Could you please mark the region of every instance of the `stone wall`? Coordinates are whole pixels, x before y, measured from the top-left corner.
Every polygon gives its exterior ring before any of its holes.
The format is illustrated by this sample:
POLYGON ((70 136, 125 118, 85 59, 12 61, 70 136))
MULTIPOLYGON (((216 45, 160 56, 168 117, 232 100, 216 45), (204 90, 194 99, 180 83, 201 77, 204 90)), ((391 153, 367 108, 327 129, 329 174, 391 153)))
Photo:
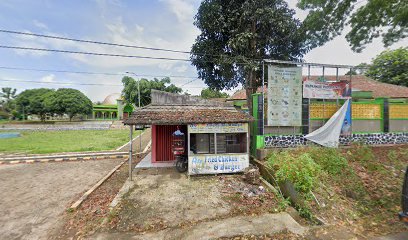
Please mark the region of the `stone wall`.
MULTIPOLYGON (((341 136, 339 141, 341 145, 348 145, 354 142, 358 142, 369 145, 374 145, 397 144, 408 144, 408 133, 368 133, 364 134, 352 134, 352 136, 341 136)), ((265 136, 264 138, 265 148, 276 148, 274 147, 283 148, 289 148, 308 145, 313 143, 307 140, 301 135, 278 135, 274 136, 265 136)))

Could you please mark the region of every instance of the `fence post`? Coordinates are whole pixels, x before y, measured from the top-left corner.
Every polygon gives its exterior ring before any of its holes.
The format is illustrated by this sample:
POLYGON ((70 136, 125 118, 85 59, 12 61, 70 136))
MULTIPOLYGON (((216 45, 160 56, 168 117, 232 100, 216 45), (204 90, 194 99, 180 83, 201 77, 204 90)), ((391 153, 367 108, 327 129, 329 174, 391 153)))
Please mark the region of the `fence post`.
POLYGON ((382 99, 383 104, 383 114, 382 118, 383 126, 383 132, 389 132, 389 122, 390 124, 389 117, 389 101, 386 97, 385 99, 382 99))
POLYGON ((309 123, 310 115, 309 111, 310 109, 309 107, 310 103, 310 99, 303 98, 302 101, 302 134, 308 134, 309 132, 309 123))

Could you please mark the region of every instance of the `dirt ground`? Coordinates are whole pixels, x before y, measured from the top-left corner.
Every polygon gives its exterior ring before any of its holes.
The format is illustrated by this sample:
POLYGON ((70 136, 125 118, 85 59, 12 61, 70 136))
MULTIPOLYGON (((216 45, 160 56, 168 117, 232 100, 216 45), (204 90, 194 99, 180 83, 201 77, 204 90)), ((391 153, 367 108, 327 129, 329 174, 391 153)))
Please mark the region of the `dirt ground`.
POLYGON ((0 166, 0 239, 46 239, 47 234, 54 225, 57 224, 61 214, 67 209, 68 205, 79 198, 83 192, 87 190, 117 165, 121 162, 116 159, 102 160, 75 162, 45 163, 29 164, 6 165, 0 166))
POLYGON ((276 207, 276 199, 272 193, 266 192, 265 188, 255 185, 248 184, 242 181, 240 175, 226 175, 219 177, 209 176, 188 178, 185 174, 178 174, 174 168, 157 169, 139 170, 135 175, 135 185, 124 197, 121 203, 118 207, 116 216, 112 220, 116 231, 130 231, 134 232, 155 231, 175 227, 183 227, 192 225, 209 220, 221 219, 235 215, 255 214, 257 210, 262 209, 262 213, 277 211, 276 207))

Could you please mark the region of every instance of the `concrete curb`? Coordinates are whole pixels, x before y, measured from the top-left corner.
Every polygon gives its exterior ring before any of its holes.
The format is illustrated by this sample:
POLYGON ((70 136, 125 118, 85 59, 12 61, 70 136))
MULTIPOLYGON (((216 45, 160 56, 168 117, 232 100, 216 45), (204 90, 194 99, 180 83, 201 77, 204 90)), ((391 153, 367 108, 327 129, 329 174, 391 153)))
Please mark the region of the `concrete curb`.
POLYGON ((71 206, 68 210, 70 211, 75 210, 78 208, 87 197, 101 185, 115 172, 125 163, 127 162, 127 158, 113 169, 106 175, 100 180, 90 189, 86 192, 85 192, 83 196, 73 204, 71 206))
POLYGON ((111 158, 122 159, 128 157, 128 152, 110 152, 106 153, 89 153, 83 154, 83 153, 64 155, 52 155, 44 156, 22 157, 18 157, 0 158, 0 165, 7 164, 30 163, 36 163, 53 162, 76 161, 90 160, 113 159, 111 158))

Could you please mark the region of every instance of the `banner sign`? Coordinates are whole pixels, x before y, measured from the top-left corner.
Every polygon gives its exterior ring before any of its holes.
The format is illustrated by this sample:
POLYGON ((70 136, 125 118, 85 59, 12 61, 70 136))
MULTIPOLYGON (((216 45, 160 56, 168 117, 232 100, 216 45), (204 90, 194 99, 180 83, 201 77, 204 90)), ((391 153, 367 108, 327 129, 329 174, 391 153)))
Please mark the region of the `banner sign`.
POLYGON ((242 172, 245 168, 249 167, 249 158, 248 154, 233 154, 223 155, 217 154, 215 155, 201 155, 189 156, 188 159, 189 175, 204 174, 212 174, 229 173, 242 172))
POLYGON ((345 116, 343 125, 341 131, 341 135, 344 136, 350 136, 352 133, 352 122, 351 105, 351 101, 349 101, 347 108, 346 116, 345 116))
POLYGON ((301 75, 302 67, 287 67, 283 68, 269 65, 268 68, 268 87, 267 92, 268 102, 267 125, 272 126, 301 126, 302 124, 301 120, 302 106, 302 82, 301 75))
MULTIPOLYGON (((248 123, 211 123, 207 124, 189 124, 188 127, 188 132, 191 133, 237 133, 248 132, 248 123)), ((228 117, 227 115, 226 118, 228 117)))
POLYGON ((351 86, 348 81, 332 82, 323 82, 313 81, 305 79, 303 83, 303 98, 328 99, 347 99, 351 97, 351 86))

